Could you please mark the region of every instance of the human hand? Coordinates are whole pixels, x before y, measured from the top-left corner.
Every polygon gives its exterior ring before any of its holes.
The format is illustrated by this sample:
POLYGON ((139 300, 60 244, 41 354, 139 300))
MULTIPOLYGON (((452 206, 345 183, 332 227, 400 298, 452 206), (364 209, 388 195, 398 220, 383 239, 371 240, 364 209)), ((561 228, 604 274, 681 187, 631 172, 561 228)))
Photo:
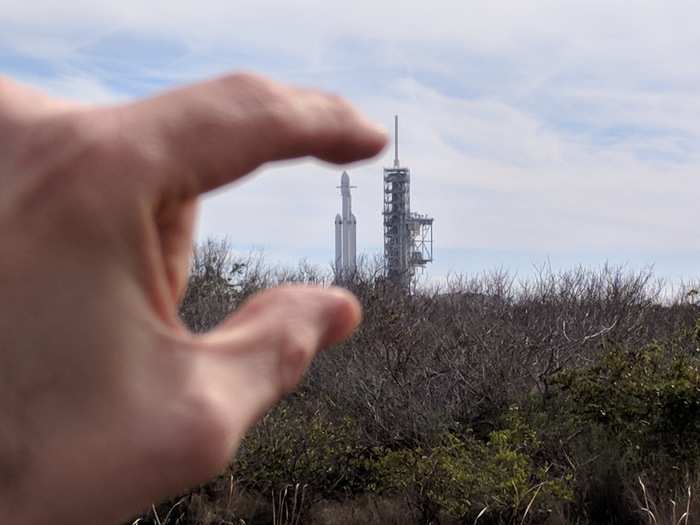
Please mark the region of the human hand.
POLYGON ((360 306, 349 293, 339 290, 289 286, 257 295, 208 335, 189 334, 178 318, 177 305, 186 285, 197 196, 239 178, 265 162, 310 155, 339 164, 375 155, 384 147, 386 136, 337 97, 279 85, 251 75, 232 75, 130 104, 108 107, 89 107, 54 100, 6 79, 0 79, 0 340, 0 523, 111 523, 131 516, 152 502, 209 479, 225 467, 249 427, 287 392, 294 388, 316 351, 348 336, 360 320, 360 306))

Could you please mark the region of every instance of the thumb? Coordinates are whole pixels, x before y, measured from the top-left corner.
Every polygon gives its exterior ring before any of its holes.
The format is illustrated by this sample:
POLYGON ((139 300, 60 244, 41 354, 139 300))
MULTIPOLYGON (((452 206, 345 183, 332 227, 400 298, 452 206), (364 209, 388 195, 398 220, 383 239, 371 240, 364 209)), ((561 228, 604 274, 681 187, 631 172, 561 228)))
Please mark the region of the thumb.
POLYGON ((233 422, 244 432, 286 394, 295 388, 314 357, 324 348, 347 338, 361 321, 361 308, 356 298, 345 290, 338 288, 327 289, 301 286, 279 288, 261 293, 250 300, 238 311, 215 330, 201 339, 207 351, 205 359, 209 361, 213 378, 219 382, 220 392, 233 422))

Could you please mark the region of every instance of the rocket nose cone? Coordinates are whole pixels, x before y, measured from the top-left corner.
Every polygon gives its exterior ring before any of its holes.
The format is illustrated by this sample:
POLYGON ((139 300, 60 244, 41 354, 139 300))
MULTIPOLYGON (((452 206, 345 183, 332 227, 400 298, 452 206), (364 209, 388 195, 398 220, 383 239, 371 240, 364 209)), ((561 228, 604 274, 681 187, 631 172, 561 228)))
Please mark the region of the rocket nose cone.
POLYGON ((344 186, 349 186, 349 174, 348 176, 347 172, 343 172, 341 178, 341 185, 344 186))
POLYGON ((335 221, 337 224, 342 223, 342 219, 340 214, 337 214, 335 220, 335 221))

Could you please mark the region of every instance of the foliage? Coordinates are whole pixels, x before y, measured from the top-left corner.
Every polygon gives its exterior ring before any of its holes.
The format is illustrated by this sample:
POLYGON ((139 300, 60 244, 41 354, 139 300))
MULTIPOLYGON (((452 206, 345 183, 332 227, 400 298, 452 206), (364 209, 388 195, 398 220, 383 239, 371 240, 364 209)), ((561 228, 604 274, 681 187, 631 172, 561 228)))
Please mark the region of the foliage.
POLYGON ((565 371, 555 380, 561 390, 559 395, 567 398, 570 412, 583 424, 597 425, 619 442, 628 462, 632 462, 640 468, 657 468, 662 466, 678 469, 694 465, 700 457, 700 352, 697 347, 690 352, 673 344, 655 343, 640 349, 614 347, 605 354, 596 365, 586 369, 565 371))
POLYGON ((526 425, 514 409, 508 417, 510 425, 505 429, 492 432, 485 443, 468 434, 444 433, 435 446, 427 448, 406 449, 388 452, 375 463, 384 490, 413 494, 425 513, 433 509, 439 509, 454 518, 472 521, 481 515, 521 516, 527 511, 532 518, 547 516, 551 510, 550 505, 553 499, 567 501, 571 496, 567 480, 554 477, 549 465, 537 465, 534 459, 540 443, 535 432, 526 425))
POLYGON ((297 484, 308 487, 308 491, 314 497, 337 498, 359 493, 367 489, 372 482, 364 459, 369 452, 361 443, 355 422, 349 416, 332 421, 318 409, 310 414, 300 410, 300 405, 283 402, 258 425, 246 439, 234 465, 234 471, 239 483, 254 491, 267 493, 285 486, 297 484))
MULTIPOLYGON (((378 523, 575 523, 580 524, 649 523, 649 508, 660 523, 664 512, 673 517, 681 500, 694 517, 699 512, 687 489, 700 481, 700 305, 695 294, 681 293, 666 301, 648 271, 634 274, 610 266, 595 270, 580 268, 556 274, 544 268, 531 280, 519 282, 502 270, 471 277, 453 276, 439 288, 422 287, 413 295, 402 294, 383 280, 380 264, 364 263, 350 281, 342 282, 359 297, 366 315, 363 324, 351 339, 317 357, 298 391, 287 398, 249 433, 229 471, 217 480, 153 509, 154 517, 144 517, 140 524, 163 522, 164 515, 181 525, 234 523, 263 524, 273 523, 272 504, 286 491, 298 491, 299 523, 334 525, 373 515, 378 523), (640 499, 639 479, 644 479, 646 499, 640 499)), ((330 285, 334 277, 303 262, 297 269, 275 269, 265 265, 261 257, 236 257, 225 243, 210 242, 198 247, 181 312, 185 324, 197 332, 212 328, 255 291, 285 282, 330 285)))

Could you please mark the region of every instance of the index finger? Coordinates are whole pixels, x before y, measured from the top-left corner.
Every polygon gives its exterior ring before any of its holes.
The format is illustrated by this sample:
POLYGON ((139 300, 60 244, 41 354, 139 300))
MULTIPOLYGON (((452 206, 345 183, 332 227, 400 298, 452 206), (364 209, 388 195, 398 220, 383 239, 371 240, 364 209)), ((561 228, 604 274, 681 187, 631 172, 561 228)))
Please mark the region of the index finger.
POLYGON ((125 132, 138 137, 149 147, 149 156, 157 163, 159 182, 170 187, 176 183, 184 196, 194 196, 231 182, 253 170, 265 162, 309 156, 335 163, 347 163, 374 156, 382 150, 387 141, 385 132, 362 116, 348 103, 339 97, 316 91, 289 87, 249 74, 235 74, 176 90, 122 107, 122 123, 126 128, 125 132))

